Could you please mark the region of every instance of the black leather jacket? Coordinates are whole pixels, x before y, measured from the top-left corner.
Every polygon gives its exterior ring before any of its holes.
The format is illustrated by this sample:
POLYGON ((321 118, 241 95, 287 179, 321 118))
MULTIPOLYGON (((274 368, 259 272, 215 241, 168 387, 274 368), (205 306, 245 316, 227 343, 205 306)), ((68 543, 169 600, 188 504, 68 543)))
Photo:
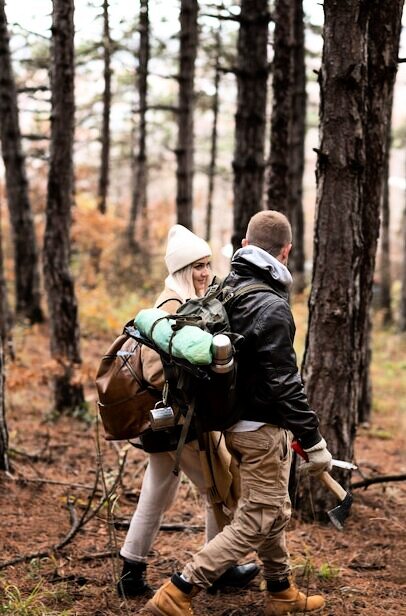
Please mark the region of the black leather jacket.
POLYGON ((270 286, 270 290, 253 291, 232 301, 227 309, 229 314, 231 330, 245 336, 238 357, 237 398, 241 419, 270 423, 290 430, 301 442, 303 447, 308 448, 320 441, 321 436, 318 430, 319 421, 317 415, 309 406, 298 369, 293 344, 295 332, 295 326, 288 300, 287 288, 283 282, 285 268, 280 268, 283 276, 279 276, 278 267, 268 266, 266 262, 268 254, 252 245, 236 252, 232 262, 231 272, 224 281, 224 286, 236 289, 254 283, 264 283, 270 286))

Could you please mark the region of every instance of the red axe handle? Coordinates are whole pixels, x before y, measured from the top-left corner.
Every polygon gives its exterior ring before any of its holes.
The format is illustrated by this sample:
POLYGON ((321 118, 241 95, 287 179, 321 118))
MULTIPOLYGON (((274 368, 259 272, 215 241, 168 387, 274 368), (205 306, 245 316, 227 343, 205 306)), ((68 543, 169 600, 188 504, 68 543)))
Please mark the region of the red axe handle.
MULTIPOLYGON (((346 498, 347 494, 346 490, 326 471, 324 471, 317 477, 322 481, 329 491, 331 491, 341 502, 346 498)), ((308 461, 308 455, 303 449, 301 445, 297 440, 292 440, 292 446, 293 450, 298 454, 306 461, 308 461)))

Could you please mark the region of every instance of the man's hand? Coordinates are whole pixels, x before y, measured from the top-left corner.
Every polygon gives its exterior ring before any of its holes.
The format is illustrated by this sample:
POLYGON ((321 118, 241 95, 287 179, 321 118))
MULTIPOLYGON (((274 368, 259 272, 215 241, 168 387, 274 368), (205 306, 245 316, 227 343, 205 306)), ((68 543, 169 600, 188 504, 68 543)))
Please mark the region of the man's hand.
POLYGON ((299 471, 313 476, 319 475, 325 471, 330 471, 332 467, 332 454, 328 451, 326 442, 323 437, 317 444, 308 449, 304 449, 304 451, 307 455, 308 461, 299 466, 299 471))

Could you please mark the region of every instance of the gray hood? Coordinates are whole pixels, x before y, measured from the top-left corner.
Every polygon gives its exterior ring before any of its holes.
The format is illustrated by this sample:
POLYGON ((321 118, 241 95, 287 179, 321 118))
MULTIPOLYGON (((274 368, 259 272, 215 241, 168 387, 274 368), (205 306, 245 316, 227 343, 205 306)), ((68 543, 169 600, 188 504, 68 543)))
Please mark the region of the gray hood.
POLYGON ((292 277, 287 267, 274 257, 262 249, 254 245, 249 245, 239 249, 233 254, 232 263, 244 261, 254 265, 270 275, 272 279, 288 288, 292 285, 292 277))

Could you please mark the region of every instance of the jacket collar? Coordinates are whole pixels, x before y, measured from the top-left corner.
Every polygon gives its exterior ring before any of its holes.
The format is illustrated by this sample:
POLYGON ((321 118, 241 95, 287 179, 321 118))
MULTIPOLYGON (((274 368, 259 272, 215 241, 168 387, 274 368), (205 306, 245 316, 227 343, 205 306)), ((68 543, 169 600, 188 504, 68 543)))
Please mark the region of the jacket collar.
POLYGON ((232 260, 232 267, 238 270, 240 265, 246 264, 254 267, 260 270, 260 275, 267 282, 271 284, 274 282, 288 290, 292 283, 292 277, 287 267, 267 252, 260 248, 254 245, 249 245, 239 249, 234 254, 232 260))

